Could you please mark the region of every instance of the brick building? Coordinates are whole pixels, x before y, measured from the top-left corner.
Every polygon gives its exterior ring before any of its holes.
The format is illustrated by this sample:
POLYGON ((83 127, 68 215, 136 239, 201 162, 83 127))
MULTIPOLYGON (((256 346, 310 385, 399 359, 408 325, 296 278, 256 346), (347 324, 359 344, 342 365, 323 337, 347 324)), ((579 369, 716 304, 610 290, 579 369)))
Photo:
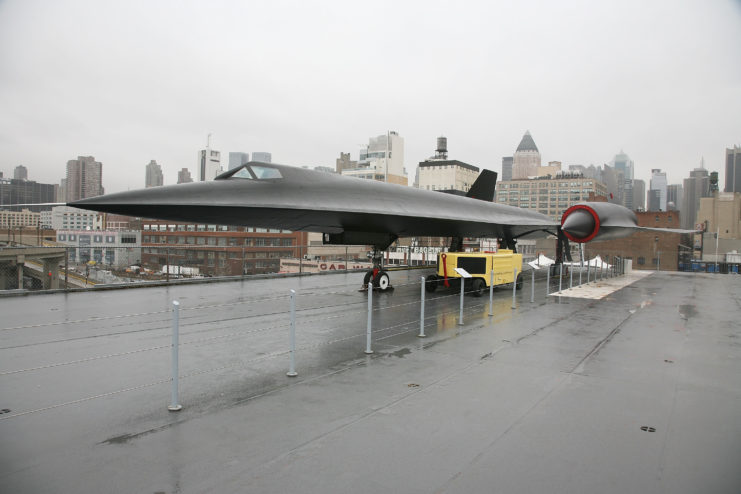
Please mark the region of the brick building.
POLYGON ((280 258, 299 258, 305 253, 307 242, 307 233, 259 228, 181 223, 153 220, 142 220, 142 266, 158 271, 164 266, 197 267, 202 274, 218 276, 270 273, 280 272, 280 258))

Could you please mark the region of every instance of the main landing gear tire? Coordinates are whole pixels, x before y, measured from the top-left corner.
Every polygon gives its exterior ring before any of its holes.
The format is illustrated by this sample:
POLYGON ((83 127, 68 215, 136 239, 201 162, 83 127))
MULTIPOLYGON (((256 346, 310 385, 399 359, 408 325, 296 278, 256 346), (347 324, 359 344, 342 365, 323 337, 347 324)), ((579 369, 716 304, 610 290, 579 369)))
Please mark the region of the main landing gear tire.
POLYGON ((486 284, 485 283, 481 278, 475 278, 472 283, 472 292, 473 296, 477 297, 481 297, 483 295, 486 284))

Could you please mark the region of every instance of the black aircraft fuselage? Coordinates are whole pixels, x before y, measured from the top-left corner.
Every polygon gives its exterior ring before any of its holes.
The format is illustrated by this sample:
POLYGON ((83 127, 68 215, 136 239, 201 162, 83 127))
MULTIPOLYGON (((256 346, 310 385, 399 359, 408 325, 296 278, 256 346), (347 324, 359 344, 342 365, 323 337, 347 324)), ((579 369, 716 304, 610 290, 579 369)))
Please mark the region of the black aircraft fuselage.
POLYGON ((440 236, 517 238, 525 236, 544 236, 546 231, 554 233, 559 225, 547 216, 533 211, 465 197, 282 165, 251 162, 222 174, 212 181, 165 186, 111 194, 75 201, 70 206, 123 215, 177 221, 248 226, 324 233, 328 243, 367 244, 383 250, 398 237, 413 236, 440 236))

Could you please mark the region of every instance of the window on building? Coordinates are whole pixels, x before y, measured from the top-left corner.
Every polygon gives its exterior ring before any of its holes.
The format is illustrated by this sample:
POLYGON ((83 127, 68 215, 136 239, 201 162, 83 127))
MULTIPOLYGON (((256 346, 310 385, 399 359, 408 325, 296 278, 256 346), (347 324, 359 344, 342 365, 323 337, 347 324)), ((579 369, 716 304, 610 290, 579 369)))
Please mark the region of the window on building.
POLYGON ((66 239, 66 235, 64 234, 59 234, 57 237, 58 241, 65 241, 66 239))
POLYGON ((638 257, 637 261, 638 263, 638 265, 645 265, 645 258, 643 257, 638 257))
POLYGON ((135 244, 137 240, 135 235, 121 235, 121 243, 124 244, 135 244))

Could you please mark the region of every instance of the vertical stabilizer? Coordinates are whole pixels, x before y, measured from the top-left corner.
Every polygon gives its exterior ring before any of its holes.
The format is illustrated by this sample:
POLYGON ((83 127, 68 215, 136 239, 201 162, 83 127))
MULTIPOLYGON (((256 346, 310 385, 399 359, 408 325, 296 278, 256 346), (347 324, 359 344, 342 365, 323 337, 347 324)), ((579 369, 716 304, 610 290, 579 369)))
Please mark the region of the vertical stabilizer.
POLYGON ((490 202, 494 201, 496 181, 497 179, 497 173, 491 170, 483 169, 478 177, 471 187, 466 195, 468 197, 490 202))

